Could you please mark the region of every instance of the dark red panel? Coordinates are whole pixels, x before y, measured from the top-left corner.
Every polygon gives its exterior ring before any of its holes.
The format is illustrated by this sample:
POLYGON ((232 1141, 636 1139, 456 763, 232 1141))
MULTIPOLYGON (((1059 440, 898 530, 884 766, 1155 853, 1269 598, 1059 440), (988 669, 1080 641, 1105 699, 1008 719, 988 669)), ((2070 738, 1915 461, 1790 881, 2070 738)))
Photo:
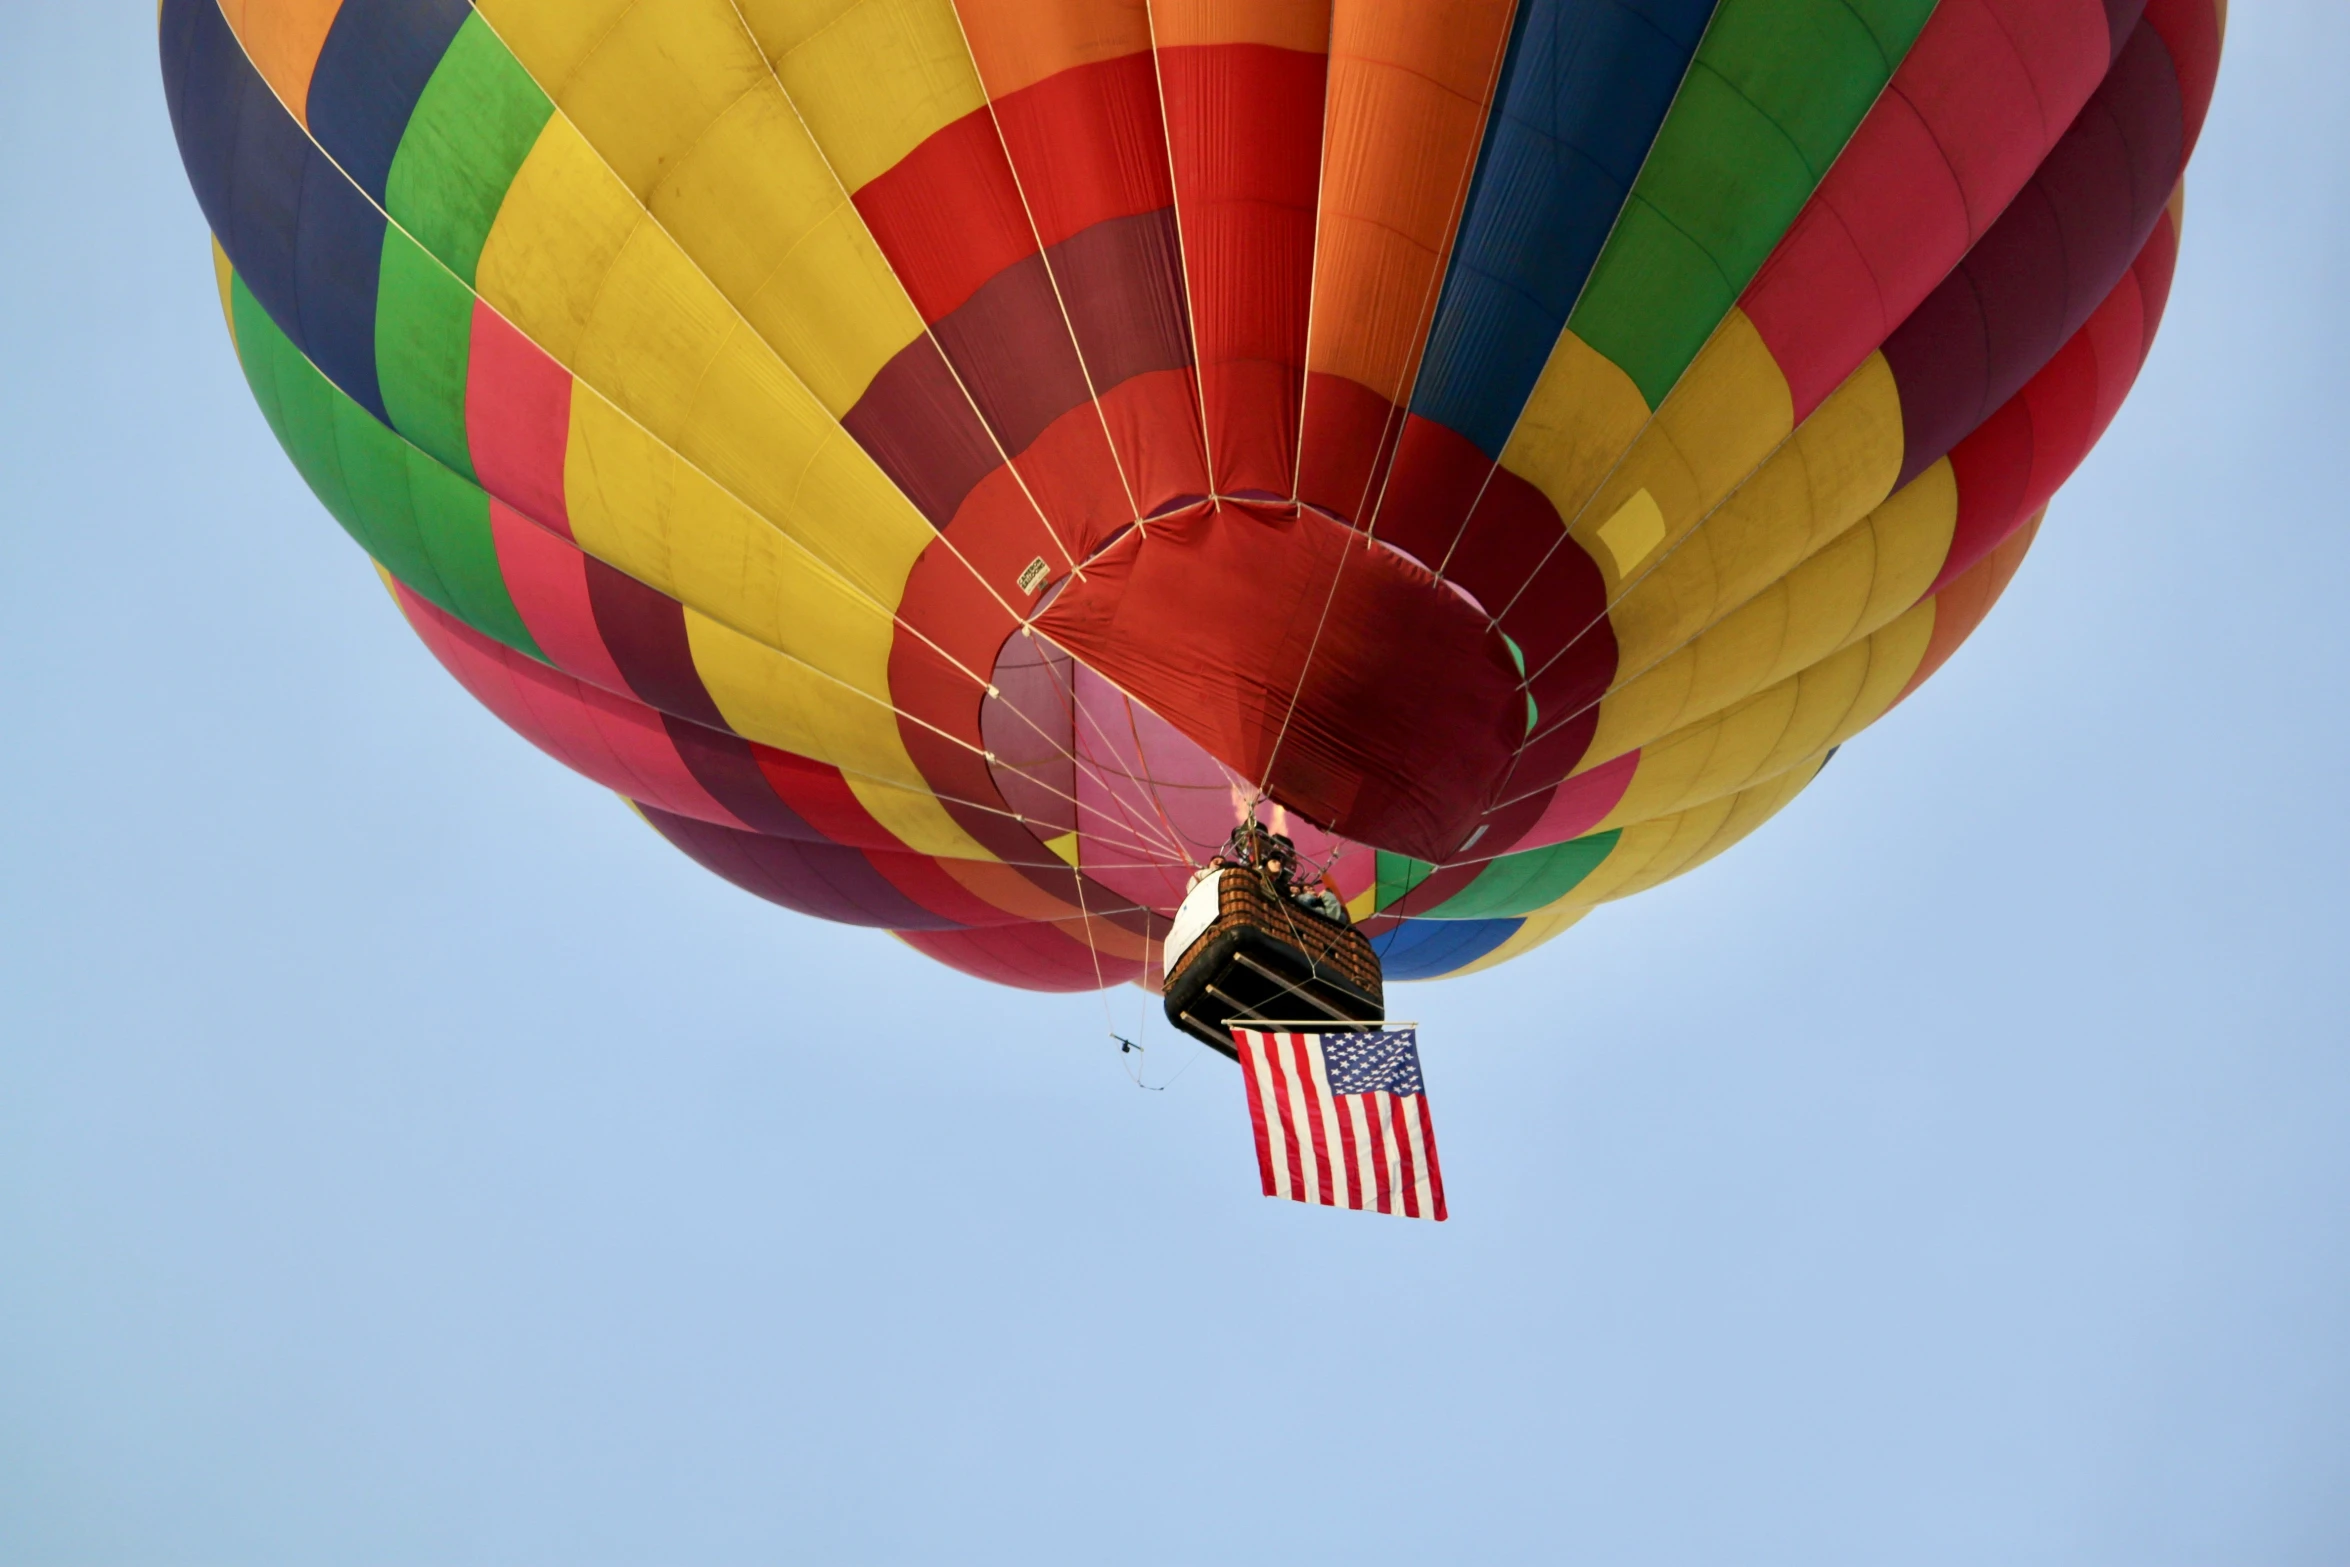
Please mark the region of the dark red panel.
POLYGON ((898 932, 908 945, 932 959, 983 980, 1036 991, 1077 992, 1140 979, 1144 968, 1142 962, 1089 953, 1088 949, 1053 925, 1033 923, 999 928, 949 932, 910 930, 898 932))
POLYGON ((2176 225, 2166 213, 2135 264, 2083 327, 2016 396, 1950 453, 1960 501, 1949 555, 1928 592, 1935 594, 1987 556, 2018 527, 2045 507, 2103 434, 2142 367, 2166 300, 2177 253, 2176 225))
POLYGON ((1445 860, 1474 826, 1488 786, 1525 730, 1515 667, 1502 640, 1473 608, 1417 567, 1313 511, 1229 503, 1175 515, 1114 544, 1059 596, 1037 623, 1044 633, 1295 811, 1361 841, 1435 861, 1445 860))
POLYGON ((836 922, 904 930, 951 930, 956 923, 919 905, 876 870, 864 852, 840 846, 765 836, 683 817, 639 803, 647 820, 670 842, 703 867, 757 896, 791 909, 836 922))
POLYGON ((1087 384, 1063 312, 1041 255, 1033 252, 977 287, 961 305, 934 323, 933 333, 1004 449, 1015 455, 1025 450, 1054 418, 1088 398, 1087 384))
POLYGON ((590 556, 584 558, 588 591, 599 634, 624 678, 639 697, 658 710, 726 733, 730 728, 703 684, 693 661, 681 603, 590 556))
POLYGON ((843 426, 933 526, 943 527, 980 479, 1002 463, 1004 457, 935 343, 927 334, 916 338, 886 364, 842 420, 843 426))
POLYGON ((776 796, 746 740, 741 737, 665 715, 665 727, 678 753, 703 787, 748 828, 766 836, 811 842, 830 841, 776 796))
MULTIPOLYGON (((1304 432, 1300 442, 1298 494, 1301 500, 1360 526, 1370 517, 1376 499, 1371 476, 1387 470, 1386 463, 1409 426, 1401 411, 1377 392, 1352 379, 1321 372, 1309 372, 1304 397, 1304 432)), ((1408 516, 1419 503, 1401 498, 1397 506, 1408 515, 1392 537, 1383 528, 1380 535, 1417 556, 1421 552, 1400 540, 1415 533, 1408 516)), ((1437 481, 1411 474, 1406 483, 1406 491, 1437 481)), ((1455 526, 1474 493, 1473 485, 1457 504, 1455 526)))
POLYGON ((2149 20, 2135 29, 2108 76, 2023 192, 1958 267, 1883 345, 1900 389, 1905 429, 1904 483, 1939 459, 2024 385, 2094 311, 2145 243, 2178 181, 2187 149, 2181 78, 2169 52, 2149 20))
POLYGON ((2145 0, 1943 0, 1883 94, 1740 302, 1787 375, 1799 423, 1848 376, 1927 295, 2007 206, 2105 75, 2118 40, 2109 28, 2134 25, 2145 0))

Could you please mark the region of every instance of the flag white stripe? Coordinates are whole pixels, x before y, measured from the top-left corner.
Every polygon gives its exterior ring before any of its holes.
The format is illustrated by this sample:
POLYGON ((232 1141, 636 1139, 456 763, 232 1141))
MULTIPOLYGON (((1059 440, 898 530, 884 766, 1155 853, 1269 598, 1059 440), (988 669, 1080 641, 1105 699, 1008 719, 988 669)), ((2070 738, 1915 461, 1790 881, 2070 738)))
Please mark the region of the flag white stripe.
POLYGON ((1430 1174, 1430 1166, 1423 1136, 1417 1103, 1405 1102, 1404 1119, 1416 1176, 1415 1187, 1417 1212, 1422 1217, 1432 1219, 1435 1211, 1433 1183, 1430 1174))
POLYGON ((1346 1168, 1343 1139, 1339 1124, 1340 1111, 1329 1085, 1326 1058, 1318 1041, 1309 1037, 1305 1041, 1305 1053, 1311 1065, 1312 1106, 1316 1124, 1321 1127, 1321 1140, 1331 1174, 1332 1206, 1349 1207, 1350 1172, 1346 1168))
POLYGON ((1283 1064, 1288 1081, 1289 1105, 1286 1115, 1293 1145, 1297 1148, 1302 1179, 1301 1201, 1319 1203, 1319 1169, 1312 1138, 1314 1109, 1309 1102, 1313 1086, 1300 1069, 1298 1059, 1300 1053, 1317 1058, 1320 1052, 1301 1035, 1292 1033, 1277 1036, 1284 1044, 1283 1064))
POLYGON ((1386 1182, 1389 1198, 1382 1211, 1391 1215, 1402 1216, 1403 1169, 1401 1159, 1401 1148, 1394 1135, 1393 1118, 1394 1095, 1381 1089, 1371 1096, 1373 1112, 1376 1116, 1381 1130, 1381 1142, 1386 1170, 1386 1182))
POLYGON ((1268 1060, 1271 1037, 1252 1031, 1243 1031, 1242 1036, 1247 1053, 1249 1067, 1253 1072, 1268 1123, 1268 1148, 1276 1197, 1293 1198, 1297 1195, 1290 1188, 1285 1142, 1288 1137, 1285 1115, 1268 1060))
POLYGON ((1361 1206, 1374 1209, 1378 1207, 1376 1180, 1373 1167, 1374 1147, 1362 1095, 1349 1095, 1344 1102, 1353 1127, 1355 1155, 1353 1177, 1361 1206))

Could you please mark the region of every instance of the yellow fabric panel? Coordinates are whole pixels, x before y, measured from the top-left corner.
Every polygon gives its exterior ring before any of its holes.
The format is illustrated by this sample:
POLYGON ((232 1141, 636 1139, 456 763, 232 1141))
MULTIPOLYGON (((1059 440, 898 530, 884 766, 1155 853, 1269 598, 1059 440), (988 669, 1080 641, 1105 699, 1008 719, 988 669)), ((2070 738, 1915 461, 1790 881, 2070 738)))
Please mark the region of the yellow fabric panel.
POLYGON ((998 100, 1058 72, 1147 50, 1152 42, 1147 0, 955 0, 985 91, 998 100))
POLYGON ((1898 476, 1904 448, 1898 390, 1882 356, 1874 356, 1672 549, 1652 556, 1650 565, 1609 609, 1621 680, 1645 670, 1793 569, 1811 554, 1858 523, 1884 500, 1898 476))
POLYGON ((219 0, 221 11, 254 66, 292 116, 307 126, 307 95, 318 57, 341 8, 342 0, 219 0))
MULTIPOLYGON (((479 276, 482 296, 620 411, 886 608, 895 608, 914 560, 934 535, 915 510, 634 199, 573 128, 552 119, 514 183, 484 249, 479 276)), ((596 476, 575 444, 569 476, 593 483, 596 476)))
POLYGON ((572 74, 631 11, 640 8, 640 0, 473 0, 475 9, 549 97, 557 98, 568 89, 572 74))
MULTIPOLYGON (((583 53, 566 46, 557 57, 571 68, 554 100, 573 127, 668 235, 836 417, 851 408, 882 366, 922 331, 918 315, 729 0, 668 0, 627 10, 583 53)), ((535 74, 542 62, 522 57, 535 74)))
POLYGON ((1626 793, 1599 828, 1630 825, 1674 813, 1745 789, 1820 756, 1882 715, 1899 695, 1926 652, 1935 614, 1930 600, 1902 613, 1885 627, 1791 677, 1645 747, 1626 793))
POLYGON ((1256 43, 1312 53, 1326 53, 1331 35, 1331 0, 1160 0, 1151 9, 1156 45, 1161 49, 1187 45, 1256 43))
POLYGON ((1520 930, 1484 957, 1443 977, 1457 978, 1498 966, 1550 941, 1580 921, 1589 911, 1588 906, 1566 906, 1563 899, 1561 905, 1537 911, 1526 916, 1520 930))
POLYGON ((1403 400, 1434 310, 1442 263, 1450 245, 1509 28, 1507 0, 1466 0, 1436 9, 1408 0, 1354 0, 1334 11, 1325 120, 1325 145, 1310 339, 1310 368, 1350 378, 1396 403, 1403 400))
POLYGON ((639 205, 572 125, 560 116, 551 118, 512 182, 478 260, 476 288, 481 297, 560 364, 575 368, 580 344, 614 261, 645 217, 639 205))
POLYGON ((920 780, 896 739, 896 717, 885 703, 690 609, 684 617, 695 667, 728 726, 743 737, 906 787, 917 787, 920 780))
MULTIPOLYGON (((730 726, 746 737, 838 766, 852 792, 882 826, 912 851, 935 856, 988 862, 995 857, 962 829, 932 793, 905 748, 896 715, 885 702, 829 679, 712 619, 689 610, 685 619, 692 658, 707 690, 730 726)), ((880 647, 880 661, 886 665, 887 642, 880 647)), ((853 611, 835 606, 845 620, 853 611)))
POLYGON ((840 181, 852 192, 888 170, 936 131, 985 105, 985 95, 950 0, 740 0, 741 10, 789 96, 831 162, 840 181))
MULTIPOLYGON (((542 71, 541 61, 516 49, 516 56, 635 196, 642 202, 723 115, 760 86, 774 87, 765 61, 728 0, 659 0, 631 5, 614 18, 609 29, 572 62, 558 84, 542 71)), ((492 3, 484 12, 495 28, 497 6, 492 3)))
POLYGON ((887 704, 887 653, 894 633, 887 602, 822 563, 819 556, 748 507, 602 398, 582 389, 574 395, 566 470, 566 491, 574 536, 588 553, 774 649, 791 655, 887 704))
POLYGON ((1585 767, 1620 756, 1805 669, 1893 621, 1922 599, 1947 557, 1955 526, 1955 505, 1930 504, 1947 490, 1928 484, 1924 503, 1890 502, 1839 535, 1794 570, 1604 699, 1585 767))
POLYGON ((1650 411, 1631 377, 1568 329, 1559 336, 1502 455, 1501 466, 1537 487, 1559 507, 1562 518, 1574 518, 1586 498, 1600 486, 1648 421, 1650 411))
POLYGON ((233 304, 234 268, 216 236, 208 236, 223 315, 233 346, 237 343, 233 304))
POLYGON ((1779 812, 1815 779, 1824 764, 1824 754, 1726 799, 1709 802, 1668 818, 1629 829, 1617 847, 1638 838, 1636 849, 1619 864, 1615 854, 1569 895, 1569 902, 1612 901, 1640 893, 1694 869, 1731 848, 1779 812), (1606 881, 1596 890, 1590 885, 1604 876, 1606 881))
POLYGON ((883 367, 924 331, 918 312, 804 126, 770 79, 730 110, 651 194, 651 213, 835 419, 853 407, 883 367))
POLYGON ((1570 532, 1601 565, 1612 601, 1626 589, 1626 575, 1599 536, 1601 528, 1645 489, 1663 512, 1664 542, 1630 570, 1635 580, 1753 473, 1793 431, 1793 407, 1786 380, 1756 329, 1742 311, 1734 309, 1660 408, 1623 453, 1620 462, 1590 491, 1547 490, 1570 532))

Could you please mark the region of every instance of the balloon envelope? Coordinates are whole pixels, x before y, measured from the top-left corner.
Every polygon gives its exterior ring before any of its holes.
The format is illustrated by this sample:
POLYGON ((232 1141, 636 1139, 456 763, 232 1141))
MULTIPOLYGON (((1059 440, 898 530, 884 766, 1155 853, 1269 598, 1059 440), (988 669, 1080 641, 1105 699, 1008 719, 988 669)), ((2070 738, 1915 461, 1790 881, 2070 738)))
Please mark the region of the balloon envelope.
POLYGON ((1374 938, 1391 978, 1428 978, 1500 962, 1728 847, 1795 797, 1832 752, 1938 669, 2000 595, 2052 495, 2111 419, 2150 347, 2177 253, 2180 183, 2217 70, 2218 0, 1159 0, 162 0, 162 63, 174 128, 207 220, 236 351, 264 415, 319 498, 376 562, 410 625, 465 688, 543 750, 614 790, 701 865, 791 909, 882 928, 975 975, 1050 990, 1156 978, 1157 943, 1192 871, 1260 798, 1374 938))

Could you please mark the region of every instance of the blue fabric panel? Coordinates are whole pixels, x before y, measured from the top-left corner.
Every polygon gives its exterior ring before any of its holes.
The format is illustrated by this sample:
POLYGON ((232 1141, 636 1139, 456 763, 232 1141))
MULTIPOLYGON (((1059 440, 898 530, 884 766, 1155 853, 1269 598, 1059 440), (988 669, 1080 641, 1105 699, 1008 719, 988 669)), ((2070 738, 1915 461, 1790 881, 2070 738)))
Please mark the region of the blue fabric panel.
POLYGON ((1688 67, 1718 0, 1526 0, 1521 10, 1412 404, 1412 412, 1456 430, 1497 460, 1601 250, 1688 67))
POLYGON ((214 0, 163 0, 161 44, 168 107, 190 181, 213 232, 253 294, 292 342, 337 386, 381 420, 386 418, 375 369, 375 310, 386 219, 320 152, 256 71, 214 0))
POLYGON ((306 110, 310 131, 354 181, 382 203, 395 153, 423 90, 471 9, 466 0, 344 0, 320 53, 311 82, 306 110))
POLYGON ((388 223, 382 211, 314 149, 304 168, 300 222, 297 231, 296 266, 302 345, 315 366, 355 401, 389 424, 376 371, 376 311, 382 254, 388 223))
POLYGON ((1434 979, 1490 954, 1525 924, 1521 917, 1483 920, 1408 919, 1370 941, 1381 960, 1385 980, 1434 979))

